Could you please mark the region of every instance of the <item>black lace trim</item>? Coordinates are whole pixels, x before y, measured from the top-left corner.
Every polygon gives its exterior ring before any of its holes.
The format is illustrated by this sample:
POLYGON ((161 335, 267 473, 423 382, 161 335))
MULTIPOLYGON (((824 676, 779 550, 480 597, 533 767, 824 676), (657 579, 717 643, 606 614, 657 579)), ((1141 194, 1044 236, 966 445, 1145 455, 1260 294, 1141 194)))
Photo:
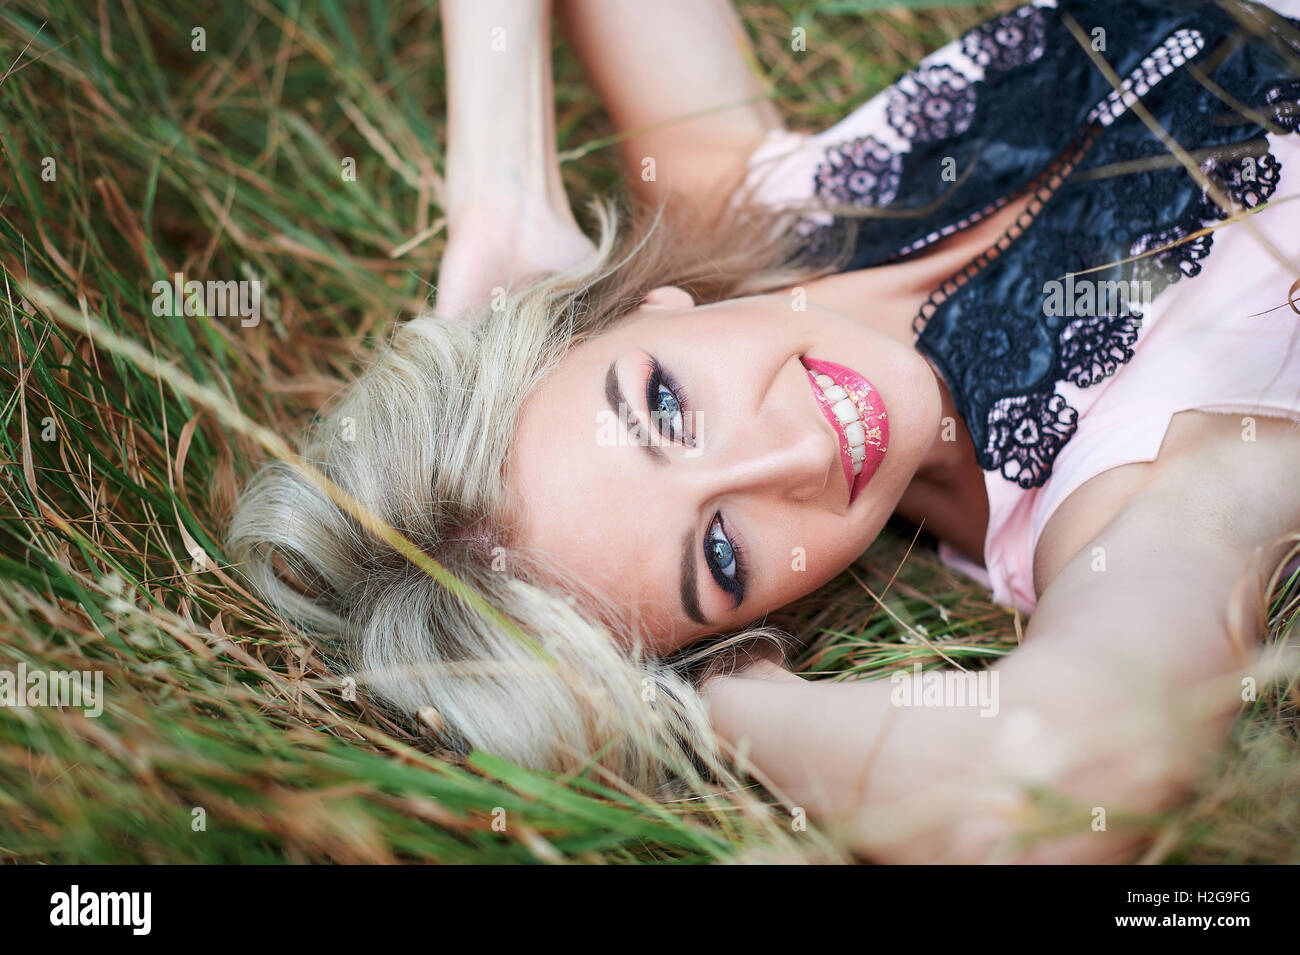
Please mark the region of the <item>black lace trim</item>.
POLYGON ((1092 315, 1078 317, 1067 324, 1060 335, 1061 357, 1064 379, 1081 388, 1089 386, 1113 374, 1120 366, 1131 359, 1142 315, 1131 310, 1129 313, 1092 315))
POLYGON ((1003 476, 1027 489, 1041 484, 1040 476, 1049 472, 1056 454, 1077 429, 1077 411, 1060 395, 1049 391, 1007 397, 996 404, 989 415, 988 439, 983 454, 997 459, 997 465, 1003 476))
MULTIPOLYGON (((1143 318, 1141 307, 1095 307, 1086 314, 1046 314, 1043 283, 1070 277, 1143 288, 1149 301, 1174 282, 1197 275, 1212 249, 1214 225, 1270 200, 1280 180, 1281 163, 1269 150, 1267 135, 1295 133, 1300 117, 1300 82, 1268 44, 1244 42, 1235 18, 1213 5, 1178 5, 1156 0, 1064 0, 1057 6, 1026 6, 983 24, 962 38, 958 47, 984 74, 972 81, 954 61, 926 65, 902 78, 886 95, 886 120, 910 148, 896 152, 870 135, 828 151, 814 178, 817 196, 840 203, 942 212, 882 219, 860 237, 847 271, 899 260, 976 223, 1029 189, 1029 208, 998 241, 936 289, 914 321, 918 346, 938 367, 970 429, 981 465, 1028 489, 1046 482, 1057 454, 1077 428, 1077 412, 1056 389, 1061 382, 1085 389, 1113 375, 1132 358, 1143 318), (1178 142, 1199 156, 1210 190, 1169 160, 1168 150, 1131 111, 1139 99, 1178 142), (1123 82, 1115 91, 1066 27, 1063 13, 1069 13, 1090 37, 1098 27, 1111 45, 1103 57, 1123 82), (1225 124, 1226 105, 1183 67, 1202 60, 1216 87, 1263 122, 1237 116, 1225 124), (965 177, 957 186, 941 172, 955 164, 965 177)), ((808 229, 810 247, 819 246, 839 225, 808 229)))
POLYGON ((1285 133, 1300 133, 1300 80, 1293 80, 1277 84, 1268 90, 1264 101, 1271 111, 1273 122, 1285 133))

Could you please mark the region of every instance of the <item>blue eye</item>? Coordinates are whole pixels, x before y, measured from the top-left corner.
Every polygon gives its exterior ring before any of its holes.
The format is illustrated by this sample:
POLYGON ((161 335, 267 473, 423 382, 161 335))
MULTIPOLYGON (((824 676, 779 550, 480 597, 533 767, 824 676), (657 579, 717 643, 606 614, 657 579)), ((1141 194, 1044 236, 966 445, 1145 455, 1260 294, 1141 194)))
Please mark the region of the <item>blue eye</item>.
POLYGON ((652 357, 647 364, 648 372, 646 387, 647 410, 652 424, 668 440, 694 446, 694 436, 685 434, 687 421, 690 416, 688 401, 682 388, 666 370, 652 357))
POLYGON ((713 566, 717 568, 728 578, 734 578, 735 568, 734 549, 718 527, 718 536, 709 537, 710 554, 713 566))
POLYGON ((719 587, 732 596, 738 608, 743 599, 746 574, 742 554, 737 544, 726 535, 720 514, 716 514, 704 542, 706 564, 719 587))
POLYGON ((668 423, 670 436, 681 433, 681 415, 679 402, 677 398, 665 384, 659 382, 655 400, 651 407, 651 415, 660 431, 664 433, 664 423, 668 423))

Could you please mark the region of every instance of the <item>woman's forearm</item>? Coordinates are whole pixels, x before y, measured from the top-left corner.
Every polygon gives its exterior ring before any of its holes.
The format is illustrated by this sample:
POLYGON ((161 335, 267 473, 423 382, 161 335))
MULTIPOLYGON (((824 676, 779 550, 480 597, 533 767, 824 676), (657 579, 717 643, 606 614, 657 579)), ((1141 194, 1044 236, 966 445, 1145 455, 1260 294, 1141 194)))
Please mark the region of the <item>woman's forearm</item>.
MULTIPOLYGON (((850 844, 882 861, 1116 862, 1131 858, 1149 831, 1150 814, 1167 808, 1197 783, 1226 739, 1247 687, 1270 678, 1250 640, 1264 629, 1264 574, 1285 552, 1274 522, 1294 523, 1294 497, 1286 495, 1285 460, 1244 473, 1212 445, 1153 467, 1147 486, 1050 579, 1026 628, 1023 645, 984 674, 948 670, 875 681, 801 683, 790 673, 718 678, 703 686, 714 727, 732 746, 749 749, 750 759, 781 795, 845 829, 850 844), (1109 570, 1096 565, 1096 550, 1109 556, 1109 570), (1036 837, 1031 845, 1012 845, 1021 836, 1036 837)), ((1235 423, 1225 418, 1225 441, 1236 440, 1235 423)))
POLYGON ((541 275, 575 267, 595 251, 575 220, 563 187, 555 138, 550 46, 550 0, 443 0, 449 112, 444 203, 448 235, 439 269, 435 313, 441 317, 474 316, 495 299, 493 290, 527 283, 541 275))
MULTIPOLYGON (((1136 705, 1162 681, 1161 673, 1128 662, 1121 678, 1107 677, 1108 661, 1064 661, 1041 646, 1027 646, 986 674, 982 691, 975 673, 967 677, 965 704, 943 699, 941 685, 883 680, 835 683, 738 677, 715 680, 704 691, 714 727, 723 738, 745 751, 761 780, 857 850, 883 862, 1121 862, 1141 845, 1142 834, 1125 825, 1127 814, 1152 812, 1171 801, 1199 766, 1196 754, 1211 751, 1227 729, 1224 720, 1171 719, 1157 707, 1136 705), (1068 809, 1034 809, 1035 791, 1073 803, 1068 809), (1029 846, 1015 847, 1013 840, 1049 823, 1058 827, 1029 846)), ((942 671, 930 671, 929 679, 943 680, 942 671)))
POLYGON ((713 726, 722 737, 743 751, 761 779, 790 803, 861 849, 863 842, 856 821, 867 812, 899 807, 911 823, 922 823, 920 830, 907 834, 907 845, 920 858, 941 859, 972 794, 970 785, 945 786, 976 773, 987 747, 987 728, 978 724, 978 711, 905 710, 893 705, 889 681, 813 682, 797 678, 775 682, 755 674, 712 681, 705 691, 713 726))
POLYGON ((560 173, 555 139, 550 40, 551 0, 443 0, 444 42, 447 57, 448 125, 446 163, 446 210, 451 221, 504 190, 533 203, 542 203, 561 216, 571 216, 560 173))
POLYGON ((728 0, 559 0, 556 10, 562 28, 622 138, 619 147, 631 188, 648 200, 672 191, 701 206, 716 202, 719 193, 744 171, 746 160, 771 130, 784 128, 779 110, 767 97, 743 23, 728 0))

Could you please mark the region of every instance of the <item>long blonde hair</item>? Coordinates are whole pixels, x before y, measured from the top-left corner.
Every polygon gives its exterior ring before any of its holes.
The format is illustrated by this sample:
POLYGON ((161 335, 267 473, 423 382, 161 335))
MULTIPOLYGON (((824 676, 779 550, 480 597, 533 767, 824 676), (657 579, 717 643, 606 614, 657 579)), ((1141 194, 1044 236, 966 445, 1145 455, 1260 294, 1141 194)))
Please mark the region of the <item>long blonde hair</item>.
POLYGON ((510 534, 516 508, 508 493, 509 450, 523 400, 571 347, 614 326, 659 285, 678 285, 703 303, 770 291, 841 264, 852 236, 814 263, 798 256, 807 241, 793 232, 799 208, 776 211, 745 200, 704 222, 672 203, 633 209, 630 228, 619 229, 626 215, 608 199, 591 205, 599 226, 598 254, 588 263, 514 291, 467 322, 422 315, 400 326, 370 367, 310 429, 301 455, 328 479, 435 561, 463 586, 447 588, 371 532, 296 469, 278 461, 265 467, 242 492, 227 538, 231 558, 281 616, 319 638, 375 699, 412 718, 422 713, 441 744, 461 752, 478 747, 527 767, 573 773, 594 762, 645 792, 663 794, 694 770, 710 775, 720 753, 696 687, 720 668, 782 647, 785 635, 770 627, 756 627, 660 660, 643 651, 639 633, 619 632, 600 596, 558 576, 542 554, 531 553, 510 534))

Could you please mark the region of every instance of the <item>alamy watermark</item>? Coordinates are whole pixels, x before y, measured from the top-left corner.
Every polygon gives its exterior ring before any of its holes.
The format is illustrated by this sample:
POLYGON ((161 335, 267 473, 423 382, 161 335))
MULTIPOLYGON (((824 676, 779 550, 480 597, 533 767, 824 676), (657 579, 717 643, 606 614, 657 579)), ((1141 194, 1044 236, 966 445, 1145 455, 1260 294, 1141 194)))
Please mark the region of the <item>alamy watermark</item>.
POLYGON ((154 297, 152 309, 155 316, 179 316, 240 317, 242 327, 254 327, 260 323, 261 303, 261 282, 257 280, 200 281, 194 280, 185 281, 183 273, 174 273, 171 283, 161 279, 151 286, 154 297))
POLYGON ((54 707, 72 707, 84 709, 86 717, 99 717, 103 711, 103 671, 91 671, 29 670, 25 663, 19 662, 15 670, 0 669, 0 707, 11 708, 54 707))
POLYGON ((900 670, 891 675, 891 703, 897 707, 981 707, 980 717, 995 717, 999 712, 998 691, 998 674, 997 670, 963 671, 951 669, 923 671, 921 663, 914 663, 912 671, 900 670))
POLYGON ((1048 316, 1081 317, 1103 315, 1127 316, 1144 314, 1148 310, 1153 296, 1150 281, 1096 281, 1084 278, 1077 279, 1073 273, 1066 275, 1064 281, 1052 280, 1043 285, 1043 313, 1048 316))
POLYGON ((51 925, 59 927, 96 926, 117 926, 132 928, 132 934, 139 936, 150 934, 152 897, 149 891, 83 891, 79 885, 73 884, 67 892, 57 892, 50 896, 51 909, 49 919, 51 925))

